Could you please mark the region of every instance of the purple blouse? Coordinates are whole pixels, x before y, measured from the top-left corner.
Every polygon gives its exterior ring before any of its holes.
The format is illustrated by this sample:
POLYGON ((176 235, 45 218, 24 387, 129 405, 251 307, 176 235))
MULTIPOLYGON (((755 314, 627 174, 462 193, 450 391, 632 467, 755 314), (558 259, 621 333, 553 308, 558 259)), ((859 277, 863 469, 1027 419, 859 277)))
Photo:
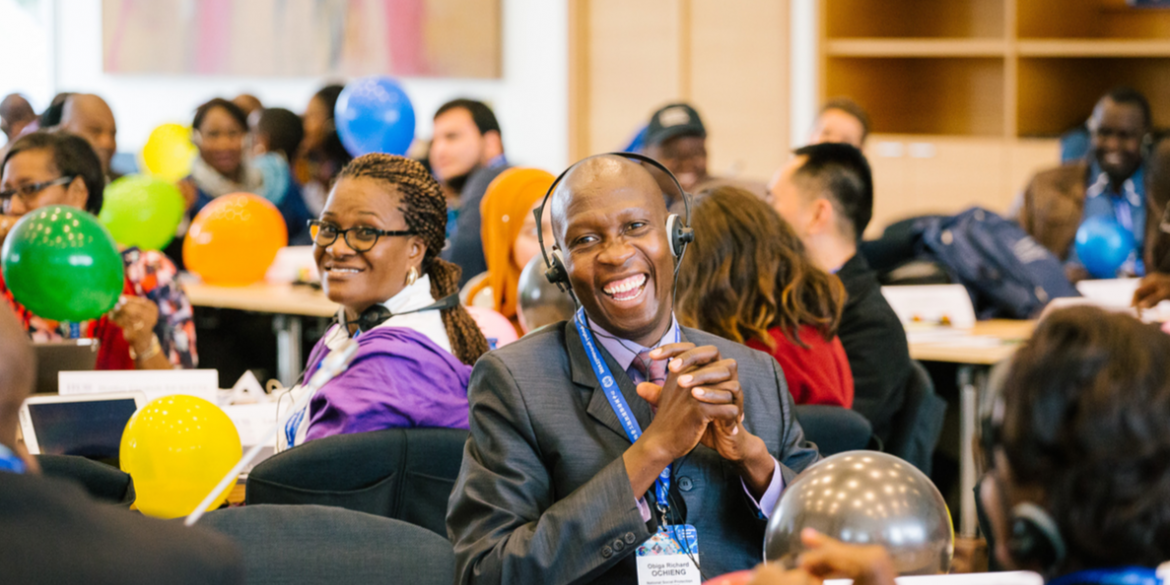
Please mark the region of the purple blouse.
MULTIPOLYGON (((472 367, 463 363, 424 334, 412 329, 397 327, 378 327, 357 336, 359 349, 345 372, 322 387, 311 400, 308 413, 310 420, 304 441, 335 435, 404 427, 446 427, 467 429, 469 413, 467 387, 472 367)), ((313 350, 308 370, 310 376, 328 352, 324 346, 328 332, 313 350)))

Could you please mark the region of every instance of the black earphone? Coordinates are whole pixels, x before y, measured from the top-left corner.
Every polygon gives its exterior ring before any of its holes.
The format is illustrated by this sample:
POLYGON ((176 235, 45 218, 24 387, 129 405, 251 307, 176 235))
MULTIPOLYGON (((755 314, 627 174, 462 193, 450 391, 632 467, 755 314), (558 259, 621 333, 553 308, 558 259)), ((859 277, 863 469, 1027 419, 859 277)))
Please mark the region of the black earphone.
POLYGON ((1010 534, 1005 545, 1013 560, 1023 566, 1034 564, 1039 566, 1045 574, 1050 574, 1064 561, 1066 554, 1066 545, 1056 523, 1048 512, 1036 504, 1029 502, 1024 502, 1012 507, 1009 517, 1010 534))
MULTIPOLYGON (((1056 522, 1044 508, 1032 502, 1022 502, 1009 508, 1006 486, 998 474, 989 473, 988 477, 996 483, 1000 504, 1006 513, 1010 532, 1005 543, 1007 550, 1013 561, 1022 566, 1036 565, 1048 575, 1062 564, 1067 554, 1067 547, 1056 522)), ((994 466, 994 450, 1001 444, 1002 432, 998 417, 1002 416, 1003 401, 1002 396, 997 398, 991 412, 984 417, 981 424, 980 441, 989 469, 994 466)))
MULTIPOLYGON (((671 171, 654 159, 637 153, 613 152, 591 156, 571 165, 556 178, 544 196, 540 206, 533 212, 536 218, 537 225, 541 225, 544 211, 551 196, 562 179, 574 168, 586 160, 599 156, 618 156, 654 167, 666 175, 674 185, 683 202, 686 215, 685 220, 680 219, 677 214, 669 214, 665 226, 669 241, 671 254, 675 259, 675 273, 676 279, 681 261, 688 244, 694 241, 694 231, 689 227, 690 211, 690 196, 683 188, 671 171)), ((545 277, 564 292, 568 292, 577 301, 569 283, 568 273, 561 252, 557 250, 547 251, 543 241, 543 231, 538 229, 537 236, 542 256, 546 266, 545 277)))

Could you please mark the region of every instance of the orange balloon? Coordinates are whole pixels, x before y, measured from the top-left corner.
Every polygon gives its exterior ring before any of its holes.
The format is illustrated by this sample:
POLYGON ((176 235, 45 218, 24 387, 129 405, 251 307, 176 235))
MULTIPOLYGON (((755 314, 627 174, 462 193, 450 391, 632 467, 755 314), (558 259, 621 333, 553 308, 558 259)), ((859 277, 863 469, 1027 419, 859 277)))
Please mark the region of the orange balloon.
POLYGON ((274 205, 260 196, 248 193, 233 193, 216 198, 197 214, 190 227, 183 243, 183 256, 187 269, 199 275, 208 284, 231 286, 243 286, 261 281, 274 260, 279 249, 287 245, 287 229, 282 216, 274 205))

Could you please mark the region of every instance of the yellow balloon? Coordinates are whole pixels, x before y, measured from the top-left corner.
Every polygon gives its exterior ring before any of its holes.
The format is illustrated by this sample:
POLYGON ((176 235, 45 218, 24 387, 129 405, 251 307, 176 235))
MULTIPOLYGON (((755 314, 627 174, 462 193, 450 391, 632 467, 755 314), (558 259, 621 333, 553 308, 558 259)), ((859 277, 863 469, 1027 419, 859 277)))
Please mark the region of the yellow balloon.
POLYGON ((170 181, 177 181, 189 175, 192 162, 198 151, 191 140, 191 128, 177 124, 169 123, 156 127, 150 134, 141 154, 144 169, 149 174, 170 181))
MULTIPOLYGON (((241 442, 235 425, 219 407, 201 398, 182 394, 154 399, 131 417, 123 434, 120 447, 120 465, 132 477, 137 497, 135 506, 146 515, 162 518, 175 518, 189 515, 242 456, 241 442)), ((214 509, 226 499, 233 486, 229 485, 210 509, 214 509)))

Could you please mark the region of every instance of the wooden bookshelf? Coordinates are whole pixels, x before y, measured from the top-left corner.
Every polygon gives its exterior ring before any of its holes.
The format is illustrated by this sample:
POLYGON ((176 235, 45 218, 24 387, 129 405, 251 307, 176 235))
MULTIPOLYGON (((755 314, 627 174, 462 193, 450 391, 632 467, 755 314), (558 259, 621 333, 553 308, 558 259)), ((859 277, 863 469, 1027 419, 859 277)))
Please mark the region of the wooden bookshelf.
MULTIPOLYGON (((976 203, 1003 212, 1034 170, 1059 163, 1057 136, 1086 120, 1098 98, 1111 87, 1125 84, 1144 92, 1153 104, 1170 103, 1170 9, 1132 8, 1122 0, 821 0, 821 97, 850 96, 870 112, 877 144, 867 147, 875 172, 878 203, 870 236, 892 221, 921 212, 953 212, 976 203)), ((1155 108, 1155 126, 1170 127, 1170 108, 1155 108)))

